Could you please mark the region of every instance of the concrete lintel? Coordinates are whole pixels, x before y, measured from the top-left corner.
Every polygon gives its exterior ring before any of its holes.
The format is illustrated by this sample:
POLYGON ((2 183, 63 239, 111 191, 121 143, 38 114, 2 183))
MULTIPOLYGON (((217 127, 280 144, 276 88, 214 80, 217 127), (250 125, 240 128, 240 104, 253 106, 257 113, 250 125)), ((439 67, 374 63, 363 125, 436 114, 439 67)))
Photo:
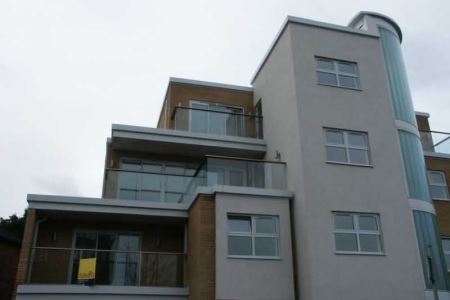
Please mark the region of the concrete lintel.
POLYGON ((198 196, 202 194, 207 195, 213 195, 217 193, 233 194, 237 194, 245 196, 253 196, 270 197, 274 197, 282 199, 289 200, 294 198, 294 193, 286 190, 273 189, 269 189, 249 187, 228 186, 224 185, 215 185, 208 187, 198 187, 192 199, 189 204, 189 207, 194 203, 198 196))
POLYGON ((30 208, 50 210, 72 211, 102 213, 111 213, 137 215, 160 216, 187 218, 187 205, 183 203, 160 203, 141 201, 97 198, 75 197, 64 196, 44 195, 28 194, 27 199, 30 208))
POLYGON ((119 286, 97 285, 92 286, 60 284, 61 285, 51 284, 26 284, 24 285, 19 285, 17 291, 17 295, 30 294, 47 294, 49 295, 54 294, 63 295, 74 294, 93 295, 97 294, 106 295, 143 295, 174 296, 188 296, 188 288, 168 287, 148 287, 126 286, 119 286))

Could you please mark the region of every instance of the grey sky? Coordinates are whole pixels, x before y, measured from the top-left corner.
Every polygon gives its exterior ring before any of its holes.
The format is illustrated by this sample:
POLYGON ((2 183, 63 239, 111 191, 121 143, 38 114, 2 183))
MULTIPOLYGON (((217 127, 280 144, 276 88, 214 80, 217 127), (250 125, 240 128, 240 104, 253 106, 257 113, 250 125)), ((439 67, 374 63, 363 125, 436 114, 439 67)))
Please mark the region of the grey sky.
POLYGON ((256 68, 287 15, 291 15, 344 25, 360 10, 373 10, 390 16, 398 22, 404 33, 403 51, 408 69, 416 110, 431 112, 431 125, 435 130, 450 131, 450 52, 450 1, 397 1, 392 0, 364 1, 347 0, 281 1, 246 0, 236 1, 110 1, 34 1, 2 0, 0 4, 0 157, 2 168, 0 175, 0 216, 7 216, 15 212, 21 213, 26 206, 26 193, 38 193, 100 197, 106 138, 110 135, 111 123, 117 123, 155 127, 168 81, 170 76, 244 85, 248 85, 256 68))

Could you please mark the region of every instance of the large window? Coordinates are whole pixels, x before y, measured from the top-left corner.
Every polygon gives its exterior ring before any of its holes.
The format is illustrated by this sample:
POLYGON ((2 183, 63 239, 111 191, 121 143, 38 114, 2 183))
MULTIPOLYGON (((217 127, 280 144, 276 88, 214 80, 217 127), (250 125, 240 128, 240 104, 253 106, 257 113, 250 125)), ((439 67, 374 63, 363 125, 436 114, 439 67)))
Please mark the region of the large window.
POLYGON ((210 133, 233 136, 244 136, 244 124, 243 109, 239 107, 228 106, 210 103, 194 101, 191 102, 190 130, 194 132, 210 133))
POLYGON ((334 223, 335 247, 336 253, 365 254, 381 254, 383 251, 380 225, 379 218, 377 214, 356 213, 336 212, 334 214, 334 223))
POLYGON ((124 170, 119 173, 119 199, 142 200, 158 202, 177 202, 181 201, 184 194, 195 170, 192 166, 185 164, 156 162, 133 159, 123 159, 121 163, 121 169, 124 170))
POLYGON ((353 131, 325 128, 326 152, 327 161, 331 162, 348 164, 363 165, 368 166, 370 163, 368 137, 367 133, 353 131))
POLYGON ((256 257, 277 258, 279 255, 279 240, 278 217, 274 216, 264 216, 228 215, 228 256, 247 257, 256 257))
POLYGON ((430 191, 432 199, 441 200, 450 200, 449 195, 447 183, 445 173, 440 171, 433 171, 429 170, 428 173, 428 177, 430 189, 430 191))
POLYGON ((360 88, 360 84, 357 65, 356 63, 331 59, 328 58, 316 57, 316 66, 318 83, 321 84, 334 86, 339 87, 358 89, 360 88))
POLYGON ((138 285, 138 268, 140 245, 140 236, 133 234, 125 234, 105 232, 106 233, 98 232, 84 231, 75 233, 74 248, 71 267, 72 272, 71 283, 75 284, 78 283, 77 277, 80 258, 96 258, 96 269, 95 280, 96 284, 113 285, 138 285))

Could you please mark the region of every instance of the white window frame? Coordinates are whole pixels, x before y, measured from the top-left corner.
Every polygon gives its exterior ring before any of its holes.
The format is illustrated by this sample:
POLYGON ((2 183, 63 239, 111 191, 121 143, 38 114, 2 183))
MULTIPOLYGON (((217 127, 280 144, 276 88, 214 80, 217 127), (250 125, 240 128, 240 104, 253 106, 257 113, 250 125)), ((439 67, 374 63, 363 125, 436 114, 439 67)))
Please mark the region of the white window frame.
POLYGON ((358 64, 355 62, 340 60, 325 57, 315 56, 316 67, 316 71, 317 81, 319 85, 323 85, 337 87, 350 89, 357 90, 361 90, 361 85, 360 81, 359 74, 358 64), (318 72, 327 73, 335 75, 337 80, 336 79, 337 85, 327 83, 323 83, 319 82, 318 72), (340 84, 340 75, 355 78, 357 85, 356 87, 352 87, 344 86, 340 84), (350 73, 339 71, 338 63, 343 63, 350 64, 354 65, 355 69, 355 73, 350 73), (319 68, 317 62, 319 60, 326 60, 333 63, 334 70, 323 69, 319 68))
POLYGON ((431 170, 427 170, 427 175, 430 188, 430 196, 431 196, 433 200, 439 200, 450 201, 450 197, 447 183, 446 174, 445 172, 441 171, 431 170), (433 197, 431 190, 432 185, 433 186, 440 187, 444 187, 446 191, 447 197, 448 198, 441 198, 433 197), (431 174, 437 174, 441 176, 442 176, 444 183, 433 183, 431 180, 431 174))
MULTIPOLYGON (((189 131, 192 132, 192 104, 196 104, 208 106, 208 110, 211 110, 211 107, 218 106, 228 108, 232 108, 241 110, 242 116, 241 128, 240 129, 242 133, 242 135, 236 137, 245 137, 245 130, 246 126, 245 125, 246 119, 244 116, 244 109, 242 106, 232 105, 202 101, 196 100, 190 100, 189 105, 190 109, 189 114, 189 131)), ((209 131, 210 123, 210 115, 209 117, 210 112, 208 112, 204 111, 207 113, 206 123, 209 131)), ((225 136, 231 136, 233 135, 228 135, 227 128, 226 126, 225 129, 225 136)), ((207 134, 215 134, 208 131, 207 134)), ((219 113, 221 112, 210 111, 214 113, 219 113)), ((226 114, 225 111, 224 114, 226 114)))
POLYGON ((353 254, 376 255, 384 255, 383 233, 382 235, 380 218, 379 214, 373 213, 365 213, 343 212, 333 212, 333 220, 335 247, 335 254, 353 254), (336 234, 339 233, 356 234, 358 251, 345 251, 336 249, 336 234), (361 251, 360 238, 360 234, 374 235, 378 235, 380 242, 380 252, 375 252, 361 251), (352 216, 353 220, 354 229, 337 229, 335 223, 335 215, 352 216), (359 216, 366 216, 375 217, 377 224, 378 230, 361 230, 359 227, 359 216))
POLYGON ((279 220, 279 216, 275 215, 257 215, 235 214, 227 214, 227 257, 232 258, 240 258, 263 259, 281 259, 280 254, 280 239, 279 220), (234 255, 228 253, 228 242, 230 236, 245 237, 250 237, 252 242, 252 255, 234 255), (277 255, 273 256, 261 256, 255 254, 255 238, 262 237, 276 238, 277 244, 277 255), (231 217, 245 217, 250 218, 251 224, 251 232, 229 232, 228 222, 231 217), (256 233, 256 219, 260 217, 270 217, 275 219, 275 227, 276 233, 272 234, 268 233, 256 233))
POLYGON ((371 167, 372 163, 370 149, 368 134, 367 132, 349 130, 333 128, 324 128, 325 147, 325 151, 326 159, 327 163, 340 164, 348 165, 365 166, 371 167), (347 160, 346 162, 329 160, 326 153, 327 147, 344 148, 346 152, 346 156, 347 160), (362 164, 350 162, 350 149, 363 150, 367 152, 367 157, 368 159, 367 164, 362 164), (367 144, 366 146, 360 146, 350 145, 348 139, 348 135, 352 133, 365 135, 366 140, 367 144), (326 138, 327 131, 337 131, 342 133, 344 140, 344 144, 331 143, 327 141, 327 136, 326 138))

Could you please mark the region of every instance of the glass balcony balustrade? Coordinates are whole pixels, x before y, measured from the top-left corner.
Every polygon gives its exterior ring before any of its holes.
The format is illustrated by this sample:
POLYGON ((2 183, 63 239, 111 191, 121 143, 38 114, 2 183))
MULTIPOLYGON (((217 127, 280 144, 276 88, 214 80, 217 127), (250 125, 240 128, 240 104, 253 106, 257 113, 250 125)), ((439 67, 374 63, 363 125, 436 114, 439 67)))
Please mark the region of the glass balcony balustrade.
POLYGON ((69 248, 37 247, 32 247, 30 267, 27 283, 32 284, 83 284, 78 279, 78 270, 80 259, 85 258, 96 258, 95 285, 135 286, 180 287, 185 287, 185 253, 126 251, 69 248))
POLYGON ((165 172, 141 171, 107 169, 105 176, 105 189, 104 193, 106 198, 113 198, 133 200, 141 200, 155 202, 178 203, 184 203, 190 201, 194 195, 197 188, 203 186, 225 185, 229 186, 248 187, 270 189, 286 189, 286 167, 285 163, 212 156, 206 156, 198 168, 194 169, 188 168, 169 169, 165 168, 165 172))
POLYGON ((171 117, 175 124, 174 126, 175 130, 180 130, 193 132, 215 134, 220 135, 263 139, 262 124, 262 116, 254 114, 244 114, 241 108, 205 104, 201 103, 196 103, 189 107, 176 106, 171 117))
POLYGON ((426 152, 433 152, 437 153, 450 154, 450 133, 434 131, 420 131, 420 136, 423 150, 426 152))

